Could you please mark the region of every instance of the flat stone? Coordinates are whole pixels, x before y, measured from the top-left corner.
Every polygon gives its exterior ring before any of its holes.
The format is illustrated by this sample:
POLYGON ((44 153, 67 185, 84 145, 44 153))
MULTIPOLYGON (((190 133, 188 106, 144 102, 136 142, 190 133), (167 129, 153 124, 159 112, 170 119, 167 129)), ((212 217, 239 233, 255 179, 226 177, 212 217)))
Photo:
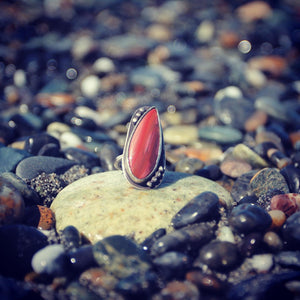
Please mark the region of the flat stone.
POLYGON ((54 200, 50 208, 55 212, 57 230, 61 230, 69 225, 73 225, 93 243, 106 237, 112 235, 133 235, 137 242, 141 242, 156 230, 160 228, 165 228, 169 231, 172 231, 171 222, 172 217, 193 198, 203 192, 208 191, 214 192, 219 198, 221 202, 230 207, 232 202, 231 196, 223 187, 212 181, 198 176, 194 176, 177 172, 166 172, 162 183, 158 189, 148 190, 138 190, 128 184, 121 171, 111 171, 96 174, 83 178, 71 184, 61 191, 54 200))

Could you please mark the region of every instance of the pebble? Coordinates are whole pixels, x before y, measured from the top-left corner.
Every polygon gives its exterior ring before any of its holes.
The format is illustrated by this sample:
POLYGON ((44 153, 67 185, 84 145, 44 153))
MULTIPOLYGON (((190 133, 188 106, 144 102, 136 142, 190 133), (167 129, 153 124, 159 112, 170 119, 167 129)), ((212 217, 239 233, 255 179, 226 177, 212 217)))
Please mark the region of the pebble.
POLYGON ((56 244, 52 244, 54 245, 49 245, 36 252, 32 258, 31 262, 33 270, 37 273, 42 274, 46 274, 54 277, 56 276, 60 276, 64 275, 66 267, 66 256, 65 251, 62 245, 56 244))
POLYGON ((2 275, 11 277, 16 278, 22 278, 26 274, 32 270, 31 265, 31 260, 34 254, 39 250, 47 245, 47 237, 35 228, 19 224, 13 224, 11 225, 4 225, 0 227, 0 239, 1 245, 5 245, 5 247, 0 247, 0 254, 2 258, 2 262, 0 265, 0 271, 2 275))
POLYGON ((101 86, 101 82, 99 78, 95 75, 90 75, 86 77, 81 81, 81 90, 82 94, 86 97, 93 98, 97 96, 101 86))
POLYGON ((300 191, 300 170, 294 166, 293 165, 289 165, 280 170, 280 172, 283 176, 288 184, 289 190, 292 193, 299 193, 300 191))
POLYGON ((175 272, 177 278, 180 278, 191 266, 191 259, 186 254, 174 251, 170 251, 165 253, 160 256, 156 257, 153 261, 154 266, 158 268, 159 270, 159 275, 163 278, 167 279, 173 277, 175 272))
POLYGON ((233 178, 237 178, 244 174, 249 172, 252 168, 251 165, 244 161, 235 160, 227 159, 222 162, 220 166, 220 171, 221 169, 222 173, 233 178))
POLYGON ((257 255, 254 255, 249 259, 253 269, 258 273, 266 273, 269 271, 270 271, 274 264, 273 259, 273 255, 271 254, 261 254, 257 255))
POLYGON ((81 245, 81 236, 79 232, 76 227, 70 225, 70 226, 65 227, 60 233, 61 244, 62 244, 67 251, 73 250, 77 248, 81 245))
POLYGON ((280 237, 276 232, 272 231, 267 231, 269 232, 266 232, 263 238, 264 243, 265 243, 272 252, 277 252, 281 250, 282 250, 283 246, 283 242, 280 237))
POLYGON ((18 223, 22 221, 24 215, 25 207, 24 201, 22 196, 16 188, 4 179, 2 177, 0 180, 0 225, 10 224, 14 223, 18 223))
POLYGON ((157 300, 170 299, 179 300, 186 299, 195 300, 199 299, 200 295, 199 291, 195 285, 188 281, 182 281, 184 282, 174 280, 174 281, 169 282, 159 293, 153 296, 153 300, 157 300))
POLYGON ((239 249, 241 254, 245 257, 250 257, 254 254, 258 252, 261 248, 262 244, 262 238, 263 240, 262 234, 255 232, 253 232, 246 235, 241 243, 240 242, 239 249))
POLYGON ((282 266, 290 268, 294 268, 299 269, 300 267, 300 251, 282 251, 275 256, 275 261, 282 266))
POLYGON ((248 132, 253 132, 257 130, 260 127, 265 125, 268 119, 268 117, 266 113, 262 111, 258 110, 256 110, 246 121, 244 125, 245 130, 248 132))
POLYGON ((42 134, 38 134, 28 137, 25 141, 25 150, 32 155, 38 155, 39 152, 41 148, 47 144, 54 144, 58 146, 59 149, 60 145, 59 142, 57 139, 50 135, 43 133, 42 134))
POLYGON ((287 219, 285 223, 282 228, 283 236, 285 241, 286 241, 289 248, 295 248, 299 247, 300 243, 299 227, 300 221, 300 212, 297 212, 295 213, 289 217, 287 219))
POLYGON ((160 228, 164 228, 171 229, 171 218, 189 201, 202 192, 211 190, 218 195, 218 196, 226 206, 230 207, 232 199, 227 191, 226 191, 216 183, 200 177, 176 172, 167 172, 159 189, 154 189, 146 192, 135 189, 128 184, 121 171, 112 171, 89 176, 75 182, 67 187, 58 194, 51 207, 55 214, 56 220, 56 229, 61 230, 70 225, 74 226, 90 240, 94 242, 112 234, 131 235, 138 241, 142 241, 154 231, 160 228), (141 205, 137 205, 136 199, 138 199, 141 205), (118 182, 117 186, 114 182, 118 182))
POLYGON ((276 189, 284 193, 289 193, 289 189, 285 179, 281 174, 278 169, 274 168, 264 168, 255 174, 251 180, 250 183, 251 188, 253 193, 258 197, 259 197, 264 194, 265 194, 270 190, 276 189))
POLYGON ((41 230, 49 230, 55 227, 55 218, 54 214, 51 209, 44 206, 38 205, 34 205, 36 206, 30 206, 25 208, 24 224, 29 225, 27 226, 32 226, 41 230))
POLYGON ((215 219, 219 216, 219 199, 217 195, 212 192, 203 192, 191 200, 179 211, 175 215, 172 219, 172 224, 174 228, 178 228, 183 227, 190 224, 196 223, 203 222, 215 219))
POLYGON ((8 147, 0 147, 0 174, 6 172, 15 172, 15 170, 18 164, 25 158, 29 157, 31 155, 26 151, 12 148, 8 147))
POLYGON ((300 200, 300 194, 290 193, 286 194, 283 194, 275 195, 271 200, 270 208, 273 210, 279 210, 283 211, 286 215, 287 217, 299 210, 300 200))
POLYGON ((270 227, 272 220, 269 214, 262 208, 254 204, 248 204, 244 203, 246 204, 241 204, 233 208, 229 218, 229 222, 233 229, 240 233, 248 233, 257 231, 262 232, 270 227))
POLYGON ((18 176, 11 172, 5 172, 0 175, 0 182, 2 179, 14 186, 21 194, 23 198, 25 205, 30 206, 30 205, 41 204, 41 201, 37 193, 31 188, 20 178, 18 176))
POLYGON ((66 159, 53 157, 41 156, 33 156, 22 160, 17 166, 16 171, 16 175, 24 180, 28 179, 32 179, 36 177, 43 172, 47 174, 54 173, 58 174, 62 174, 77 163, 66 159))
POLYGON ((216 142, 216 143, 224 145, 237 143, 241 141, 242 139, 242 135, 240 131, 232 127, 228 126, 206 126, 208 127, 204 127, 200 128, 198 132, 200 139, 216 142))
POLYGON ((237 248, 235 244, 228 242, 219 241, 215 241, 208 244, 202 247, 200 251, 199 256, 194 264, 197 266, 201 263, 207 265, 211 269, 215 271, 224 272, 236 268, 240 261, 239 253, 237 248))
POLYGON ((74 244, 72 245, 68 244, 67 246, 64 240, 62 240, 65 251, 69 251, 67 253, 68 266, 72 272, 79 273, 90 268, 97 267, 97 264, 94 257, 93 252, 93 245, 84 245, 78 248, 73 248, 74 244))
POLYGON ((176 126, 171 126, 163 130, 165 144, 166 143, 168 143, 174 145, 180 145, 185 144, 187 145, 197 141, 198 137, 198 131, 196 126, 188 125, 178 125, 176 126))
POLYGON ((153 244, 150 251, 151 255, 157 256, 170 251, 188 251, 191 246, 196 245, 199 247, 203 245, 208 242, 214 238, 214 228, 210 225, 206 223, 199 223, 173 231, 157 239, 153 244))
POLYGON ((181 172, 191 174, 195 174, 195 172, 203 168, 204 166, 204 162, 196 158, 191 158, 187 157, 180 160, 176 163, 175 170, 177 172, 181 172))
POLYGON ((247 146, 243 144, 239 144, 235 146, 233 150, 232 155, 237 159, 243 160, 250 164, 253 168, 258 168, 267 167, 268 165, 268 163, 261 157, 251 149, 247 146))
POLYGON ((275 209, 268 212, 272 219, 272 221, 271 228, 276 229, 280 229, 286 220, 286 216, 284 212, 281 210, 277 210, 275 209))

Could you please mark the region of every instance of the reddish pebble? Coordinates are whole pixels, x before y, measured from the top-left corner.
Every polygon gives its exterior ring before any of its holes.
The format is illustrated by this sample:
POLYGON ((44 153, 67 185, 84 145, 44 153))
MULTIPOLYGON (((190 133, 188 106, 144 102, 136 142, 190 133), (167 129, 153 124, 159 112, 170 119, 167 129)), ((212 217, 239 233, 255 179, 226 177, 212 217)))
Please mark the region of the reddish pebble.
POLYGON ((284 212, 288 217, 300 209, 298 208, 297 203, 300 203, 300 194, 293 193, 289 193, 287 194, 282 194, 273 196, 271 200, 271 205, 270 203, 271 210, 280 210, 284 212))
POLYGON ((294 147, 296 144, 296 143, 300 141, 300 129, 299 131, 293 132, 289 134, 289 137, 294 147))
POLYGON ((246 121, 244 125, 246 131, 248 132, 252 132, 256 131, 259 127, 265 125, 268 119, 268 115, 265 112, 261 111, 255 111, 246 121))
POLYGON ((56 107, 63 106, 67 105, 72 104, 75 102, 75 98, 71 95, 70 94, 58 93, 50 94, 44 93, 42 93, 37 95, 37 102, 48 107, 56 107))
POLYGON ((286 220, 286 216, 284 212, 280 210, 272 210, 268 212, 272 219, 271 229, 277 229, 281 228, 284 223, 286 220))
POLYGON ((223 174, 224 174, 233 178, 235 178, 239 177, 244 174, 248 172, 252 169, 251 165, 244 161, 234 160, 225 160, 225 161, 221 163, 220 168, 223 174))
POLYGON ((55 224, 55 217, 53 211, 49 208, 40 205, 36 205, 36 206, 27 207, 25 211, 25 214, 24 223, 31 226, 35 227, 39 229, 48 230, 53 228, 55 224))
POLYGON ((187 299, 192 300, 196 300, 200 299, 200 294, 196 286, 190 282, 188 281, 180 282, 182 281, 176 281, 176 280, 168 283, 165 288, 162 289, 159 294, 156 295, 151 299, 156 300, 162 300, 166 299, 179 300, 187 299))
POLYGON ((272 12, 272 9, 269 4, 263 1, 253 1, 242 5, 237 9, 237 13, 240 19, 244 21, 245 22, 252 22, 257 20, 264 19, 270 16, 272 12))
POLYGON ((24 209, 25 207, 23 198, 21 194, 9 183, 3 180, 0 180, 0 225, 16 223, 22 220, 24 213, 24 209))

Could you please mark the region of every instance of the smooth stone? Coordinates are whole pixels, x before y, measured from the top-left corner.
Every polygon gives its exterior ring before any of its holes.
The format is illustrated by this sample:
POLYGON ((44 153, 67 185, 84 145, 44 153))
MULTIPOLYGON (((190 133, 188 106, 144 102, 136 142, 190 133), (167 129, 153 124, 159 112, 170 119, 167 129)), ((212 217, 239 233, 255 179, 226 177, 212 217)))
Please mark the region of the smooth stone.
POLYGON ((76 227, 72 226, 67 226, 67 227, 63 229, 60 233, 60 237, 61 243, 67 251, 76 249, 77 247, 78 249, 82 242, 82 241, 80 232, 78 231, 76 227))
POLYGON ((96 97, 100 89, 101 83, 100 79, 95 75, 88 75, 88 76, 84 78, 81 82, 81 86, 80 86, 82 94, 86 97, 92 98, 96 97))
POLYGON ((23 179, 32 179, 36 177, 43 172, 47 173, 45 174, 55 173, 59 175, 65 172, 77 163, 66 159, 53 157, 43 156, 35 156, 33 157, 26 158, 20 162, 17 166, 16 171, 16 175, 23 179))
MULTIPOLYGON (((73 249, 67 253, 69 264, 71 270, 77 272, 81 272, 88 269, 89 268, 97 266, 93 253, 93 245, 85 245, 78 248, 73 249)), ((67 250, 70 250, 70 248, 68 249, 64 248, 67 250)))
POLYGON ((219 201, 218 197, 215 193, 209 192, 204 192, 193 198, 191 201, 190 201, 178 212, 175 215, 172 219, 172 223, 174 228, 179 228, 190 224, 203 222, 217 218, 219 214, 219 201))
POLYGON ((300 267, 300 252, 299 250, 297 251, 283 251, 279 253, 275 256, 275 262, 284 267, 292 268, 296 268, 299 269, 300 267))
POLYGON ((239 250, 241 254, 245 257, 251 257, 253 254, 258 252, 261 248, 263 236, 260 233, 256 232, 252 232, 244 237, 243 239, 239 244, 239 250))
POLYGON ((288 218, 283 226, 282 230, 284 239, 287 243, 288 247, 293 248, 291 249, 297 248, 295 249, 299 248, 300 244, 300 212, 296 212, 288 218))
POLYGON ((21 194, 24 200, 25 204, 29 206, 29 205, 40 204, 41 200, 36 192, 31 188, 19 177, 13 173, 11 172, 5 172, 0 175, 0 180, 3 179, 8 182, 16 188, 21 194))
POLYGON ((247 162, 254 168, 258 168, 267 167, 268 165, 268 163, 261 157, 251 149, 247 146, 243 144, 239 144, 235 146, 232 153, 235 158, 243 160, 247 162))
POLYGON ((28 137, 25 141, 25 150, 29 153, 33 155, 37 155, 39 151, 44 145, 49 144, 55 144, 60 147, 59 140, 50 135, 43 133, 42 134, 38 134, 31 136, 28 137))
POLYGON ((269 228, 272 222, 271 218, 267 211, 260 207, 254 204, 248 203, 250 204, 244 203, 246 204, 239 204, 238 206, 234 207, 230 215, 229 219, 229 223, 233 229, 240 233, 248 233, 258 231, 258 232, 263 231, 269 228))
POLYGON ((274 264, 273 259, 273 255, 271 254, 259 254, 252 256, 248 261, 250 262, 252 267, 256 272, 260 273, 264 273, 268 272, 272 268, 274 264))
POLYGON ((176 126, 171 126, 165 129, 163 133, 165 143, 168 143, 174 145, 190 144, 197 141, 198 139, 198 131, 196 126, 188 125, 178 125, 176 126))
POLYGON ((223 161, 220 166, 220 171, 221 169, 222 173, 233 178, 237 178, 244 174, 248 172, 252 169, 251 165, 244 161, 227 159, 228 160, 223 161))
POLYGON ((292 214, 299 210, 300 202, 300 194, 293 193, 289 193, 287 194, 281 194, 273 196, 271 200, 270 206, 271 210, 279 210, 283 211, 287 216, 293 215, 292 214))
POLYGON ((0 147, 0 173, 9 172, 14 172, 19 162, 23 160, 25 158, 29 157, 30 155, 27 151, 23 150, 16 149, 8 147, 0 147))
POLYGON ((259 197, 266 194, 270 190, 276 189, 286 194, 289 193, 289 189, 285 179, 281 174, 278 169, 274 168, 264 168, 255 174, 251 180, 250 183, 251 188, 253 193, 258 197, 259 197))
POLYGON ((52 244, 54 245, 49 245, 36 252, 33 257, 31 263, 33 269, 36 273, 43 274, 47 274, 51 276, 60 276, 64 274, 66 269, 66 254, 63 246, 59 244, 52 244))
POLYGON ((284 167, 280 172, 284 177, 289 187, 290 192, 295 193, 300 193, 300 169, 292 165, 287 165, 289 166, 284 167))
POLYGON ((272 231, 267 231, 269 232, 266 232, 263 238, 263 241, 268 247, 272 252, 276 252, 280 251, 283 247, 283 243, 280 237, 276 232, 272 231))
POLYGON ((271 229, 277 229, 281 228, 281 227, 284 223, 285 222, 287 217, 286 217, 285 213, 281 210, 272 210, 268 212, 272 219, 271 229))
POLYGON ((237 143, 241 141, 243 137, 242 133, 239 130, 229 126, 206 126, 199 129, 198 132, 200 139, 208 140, 209 141, 213 141, 220 144, 232 144, 237 143))
POLYGON ((196 267, 198 263, 202 263, 206 265, 213 270, 222 272, 226 272, 235 268, 238 264, 240 260, 238 249, 236 245, 232 243, 224 241, 214 241, 202 247, 199 253, 199 257, 196 259, 195 263, 196 267))
POLYGON ((142 241, 158 228, 165 228, 171 231, 171 219, 179 210, 193 198, 202 192, 209 191, 216 193, 219 198, 227 207, 231 206, 232 199, 228 192, 216 183, 201 177, 175 172, 166 172, 163 182, 159 188, 146 191, 139 190, 128 184, 121 171, 110 171, 89 176, 81 179, 69 185, 59 193, 52 203, 51 208, 55 213, 57 230, 61 230, 70 225, 74 226, 89 239, 94 242, 103 238, 103 237, 115 234, 128 235, 133 235, 137 241, 142 241))

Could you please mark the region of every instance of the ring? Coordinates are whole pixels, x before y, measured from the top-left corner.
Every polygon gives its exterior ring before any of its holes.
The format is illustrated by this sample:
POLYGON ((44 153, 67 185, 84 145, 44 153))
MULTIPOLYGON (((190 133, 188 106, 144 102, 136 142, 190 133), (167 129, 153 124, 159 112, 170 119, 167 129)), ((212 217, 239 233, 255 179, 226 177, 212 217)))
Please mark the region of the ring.
POLYGON ((141 189, 150 189, 158 187, 162 181, 166 167, 163 134, 157 109, 153 106, 143 106, 135 111, 130 121, 123 151, 123 155, 116 158, 115 165, 118 168, 122 168, 124 174, 129 183, 135 187, 141 189))

